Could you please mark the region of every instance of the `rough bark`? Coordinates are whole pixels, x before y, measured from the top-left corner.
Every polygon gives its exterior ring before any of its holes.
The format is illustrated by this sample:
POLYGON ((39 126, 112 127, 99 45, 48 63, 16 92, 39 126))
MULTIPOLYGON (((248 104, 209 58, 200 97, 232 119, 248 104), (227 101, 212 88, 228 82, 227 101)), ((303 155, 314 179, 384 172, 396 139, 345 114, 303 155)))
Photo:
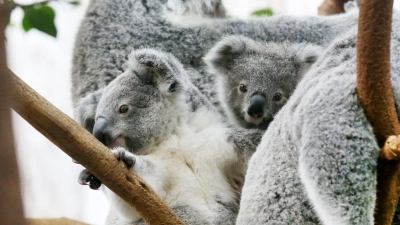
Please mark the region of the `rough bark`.
POLYGON ((13 109, 34 127, 67 154, 85 167, 105 185, 136 209, 137 211, 148 224, 170 224, 172 225, 183 224, 175 214, 139 176, 127 169, 123 162, 118 162, 114 154, 91 134, 76 122, 56 108, 16 76, 13 76, 15 86, 14 95, 13 109))
POLYGON ((380 157, 389 160, 400 160, 400 135, 397 136, 395 135, 391 136, 386 140, 384 147, 381 149, 380 153, 380 157))
POLYGON ((72 220, 65 218, 60 218, 56 219, 26 219, 27 224, 30 225, 86 225, 88 224, 77 221, 72 220))
MULTIPOLYGON (((367 117, 373 128, 379 145, 382 147, 386 140, 391 135, 396 135, 400 134, 400 127, 395 108, 393 92, 390 77, 390 45, 392 16, 393 0, 363 0, 360 4, 360 11, 358 27, 357 52, 357 87, 359 99, 367 117)), ((398 202, 399 196, 398 188, 400 183, 399 174, 400 164, 398 160, 390 160, 381 157, 378 159, 377 178, 377 197, 375 213, 375 224, 384 225, 391 225, 396 206, 398 202)))
POLYGON ((0 99, 1 97, 0 104, 0 219, 2 224, 24 224, 22 202, 19 175, 14 144, 14 140, 12 128, 10 104, 12 91, 12 82, 8 73, 8 69, 6 63, 5 34, 4 32, 8 22, 8 16, 10 11, 5 4, 0 4, 0 99))
POLYGON ((344 4, 350 0, 325 0, 318 8, 318 15, 328 16, 329 15, 333 15, 337 14, 344 13, 344 4))

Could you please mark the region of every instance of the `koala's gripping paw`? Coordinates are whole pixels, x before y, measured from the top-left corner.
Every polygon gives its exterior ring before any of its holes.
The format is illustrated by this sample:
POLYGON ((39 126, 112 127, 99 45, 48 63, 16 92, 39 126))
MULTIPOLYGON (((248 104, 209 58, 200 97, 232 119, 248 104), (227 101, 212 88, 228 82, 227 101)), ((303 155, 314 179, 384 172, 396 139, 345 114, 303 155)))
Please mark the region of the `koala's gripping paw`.
POLYGON ((78 183, 82 185, 89 185, 90 188, 94 190, 98 190, 101 185, 101 181, 90 173, 87 169, 83 169, 80 174, 78 179, 78 183))
POLYGON ((112 152, 117 156, 117 160, 120 161, 122 160, 127 167, 129 169, 130 169, 135 165, 136 161, 136 159, 134 155, 128 151, 123 148, 117 148, 112 150, 112 152))
MULTIPOLYGON (((81 172, 78 179, 78 183, 82 185, 89 185, 90 188, 94 190, 98 190, 99 189, 101 185, 101 181, 92 174, 91 174, 89 170, 85 169, 81 171, 81 172)), ((121 161, 122 160, 127 167, 129 169, 130 169, 135 165, 136 161, 136 159, 134 155, 128 151, 123 148, 117 148, 112 150, 112 152, 116 155, 117 159, 117 160, 121 161)))

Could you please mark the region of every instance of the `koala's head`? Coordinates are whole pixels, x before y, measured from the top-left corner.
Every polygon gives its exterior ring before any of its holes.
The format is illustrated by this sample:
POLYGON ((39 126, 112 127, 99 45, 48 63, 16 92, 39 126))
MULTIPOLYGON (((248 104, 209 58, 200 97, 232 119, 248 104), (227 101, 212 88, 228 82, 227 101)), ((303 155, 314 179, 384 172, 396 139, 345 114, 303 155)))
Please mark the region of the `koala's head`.
POLYGON ((322 51, 321 47, 312 44, 298 43, 300 44, 288 43, 261 43, 245 37, 237 36, 232 36, 225 38, 214 46, 204 58, 211 72, 217 75, 218 80, 220 100, 228 117, 232 119, 240 125, 246 128, 255 128, 266 129, 275 115, 287 101, 295 89, 297 84, 304 74, 317 59, 319 55, 322 51))
POLYGON ((220 18, 225 17, 226 12, 221 0, 168 0, 168 1, 167 5, 169 9, 177 15, 200 15, 202 16, 220 18))
POLYGON ((78 103, 77 114, 79 122, 94 135, 97 139, 110 148, 119 146, 124 147, 133 152, 141 151, 142 148, 158 142, 173 132, 179 124, 186 120, 192 107, 187 99, 189 94, 185 93, 191 90, 191 84, 182 66, 176 58, 169 54, 149 49, 134 51, 130 56, 128 70, 121 74, 106 87, 85 97, 78 103))

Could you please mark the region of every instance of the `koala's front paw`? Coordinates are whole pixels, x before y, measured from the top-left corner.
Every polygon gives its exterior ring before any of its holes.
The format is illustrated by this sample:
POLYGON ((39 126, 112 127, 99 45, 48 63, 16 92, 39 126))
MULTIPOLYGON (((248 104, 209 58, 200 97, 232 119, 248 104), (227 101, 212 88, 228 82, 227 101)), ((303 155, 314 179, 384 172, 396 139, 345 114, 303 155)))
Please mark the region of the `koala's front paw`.
POLYGON ((88 185, 89 183, 89 187, 94 190, 98 190, 101 185, 101 181, 92 174, 86 169, 83 169, 80 174, 78 179, 78 183, 82 185, 88 185))
POLYGON ((117 156, 117 160, 121 161, 122 160, 127 167, 129 169, 130 169, 135 165, 136 161, 136 159, 134 155, 128 151, 123 148, 117 148, 112 150, 112 152, 117 156))

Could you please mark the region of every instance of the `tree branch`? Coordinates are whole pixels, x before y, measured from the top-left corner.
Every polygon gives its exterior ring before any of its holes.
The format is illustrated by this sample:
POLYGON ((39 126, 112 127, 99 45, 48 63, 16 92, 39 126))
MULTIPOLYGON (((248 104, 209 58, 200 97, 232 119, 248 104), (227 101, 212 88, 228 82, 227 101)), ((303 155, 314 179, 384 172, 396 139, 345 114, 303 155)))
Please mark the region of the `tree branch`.
POLYGON ((323 16, 333 15, 337 14, 344 13, 344 4, 350 0, 325 0, 318 8, 318 15, 325 15, 323 16))
MULTIPOLYGON (((360 103, 364 109, 365 114, 373 128, 379 145, 383 146, 387 138, 392 135, 396 135, 400 134, 400 126, 396 112, 394 101, 393 89, 391 84, 390 63, 390 48, 393 0, 362 0, 360 4, 360 12, 358 26, 357 49, 357 90, 360 103)), ((400 165, 399 160, 391 160, 381 157, 378 159, 377 178, 377 198, 375 212, 375 224, 384 225, 388 225, 392 224, 393 216, 398 202, 399 196, 398 188, 400 183, 399 177, 400 165)))

